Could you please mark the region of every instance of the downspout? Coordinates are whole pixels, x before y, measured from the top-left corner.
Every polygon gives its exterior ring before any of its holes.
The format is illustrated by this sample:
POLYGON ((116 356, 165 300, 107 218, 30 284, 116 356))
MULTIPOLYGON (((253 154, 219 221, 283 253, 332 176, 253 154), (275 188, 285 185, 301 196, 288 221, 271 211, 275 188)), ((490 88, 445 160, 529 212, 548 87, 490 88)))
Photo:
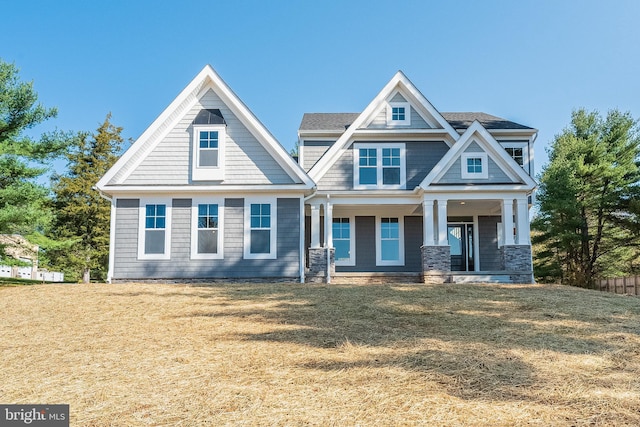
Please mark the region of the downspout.
POLYGON ((330 194, 327 194, 327 201, 325 207, 325 232, 326 236, 325 243, 327 251, 327 284, 331 284, 331 275, 330 252, 329 240, 332 224, 329 223, 329 215, 328 213, 330 209, 332 218, 332 209, 329 208, 330 203, 330 194))
POLYGON ((93 186, 92 189, 96 190, 102 198, 109 201, 111 205, 110 218, 110 228, 109 251, 109 261, 107 276, 107 282, 111 284, 115 263, 114 253, 115 245, 115 222, 116 214, 115 203, 113 199, 108 196, 95 186, 93 186))

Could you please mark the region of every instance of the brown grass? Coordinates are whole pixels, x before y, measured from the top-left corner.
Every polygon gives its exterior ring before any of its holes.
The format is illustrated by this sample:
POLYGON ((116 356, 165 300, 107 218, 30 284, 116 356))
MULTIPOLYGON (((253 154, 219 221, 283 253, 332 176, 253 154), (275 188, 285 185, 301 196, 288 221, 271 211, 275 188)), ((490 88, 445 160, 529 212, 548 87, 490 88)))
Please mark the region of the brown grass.
POLYGON ((181 425, 570 425, 640 425, 640 299, 558 286, 461 285, 447 286, 401 285, 375 286, 328 286, 289 284, 233 284, 205 286, 132 284, 124 285, 44 285, 0 289, 0 403, 70 403, 72 425, 181 425))

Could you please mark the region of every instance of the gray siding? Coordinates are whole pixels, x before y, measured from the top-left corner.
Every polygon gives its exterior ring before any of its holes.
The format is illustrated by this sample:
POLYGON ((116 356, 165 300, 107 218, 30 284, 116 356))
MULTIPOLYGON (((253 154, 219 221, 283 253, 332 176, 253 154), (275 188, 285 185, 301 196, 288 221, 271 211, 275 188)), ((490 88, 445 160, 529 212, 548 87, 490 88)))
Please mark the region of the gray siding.
MULTIPOLYGON (((408 126, 394 126, 390 128, 400 127, 404 128, 427 129, 432 128, 420 115, 412 104, 410 109, 411 119, 411 124, 408 126)), ((366 127, 369 129, 381 129, 388 128, 387 123, 387 109, 386 105, 374 118, 371 123, 366 127)), ((405 98, 400 93, 396 93, 390 102, 407 102, 405 98)))
POLYGON ((353 189, 353 146, 350 146, 343 154, 330 168, 320 180, 317 184, 318 190, 342 190, 353 189))
POLYGON ((294 182, 278 163, 213 91, 209 90, 181 119, 175 127, 168 133, 127 178, 123 184, 130 185, 154 184, 159 185, 174 185, 197 184, 191 182, 192 134, 192 121, 201 109, 210 108, 220 108, 227 124, 225 147, 225 175, 224 184, 288 184, 294 182))
POLYGON ((305 171, 309 171, 313 166, 331 146, 335 141, 305 141, 303 146, 299 147, 302 151, 303 155, 303 162, 302 166, 305 171))
POLYGON ((356 266, 336 266, 336 272, 421 272, 422 265, 421 260, 422 232, 422 217, 404 216, 405 254, 405 266, 376 266, 376 248, 375 217, 371 216, 358 216, 355 218, 356 230, 356 266))
MULTIPOLYGON (((450 148, 442 141, 422 141, 420 142, 406 142, 406 167, 407 189, 411 190, 418 186, 426 176, 450 148)), ((318 189, 323 190, 349 190, 353 189, 353 146, 350 146, 343 155, 331 167, 318 183, 318 189)), ((385 142, 375 142, 378 143, 384 146, 385 142)), ((370 143, 366 141, 361 142, 370 143)))
POLYGON ((406 157, 407 179, 407 189, 411 190, 419 185, 433 168, 447 152, 449 149, 448 145, 443 141, 439 142, 433 142, 407 142, 406 147, 407 153, 406 157))
POLYGON ((252 278, 287 277, 295 281, 299 276, 299 240, 300 236, 299 223, 299 198, 285 198, 277 199, 277 249, 278 259, 274 260, 243 259, 244 217, 244 199, 226 199, 224 209, 224 259, 216 260, 190 260, 191 221, 191 199, 173 199, 172 220, 171 260, 137 260, 138 211, 139 200, 118 200, 116 218, 115 264, 114 279, 135 279, 252 278))
POLYGON ((501 220, 501 216, 478 216, 478 229, 479 245, 480 267, 480 271, 497 271, 502 270, 500 250, 498 249, 497 234, 497 225, 501 220))
MULTIPOLYGON (((437 183, 444 184, 462 184, 466 183, 485 184, 498 184, 511 183, 516 182, 511 179, 493 159, 488 154, 488 179, 462 179, 461 170, 462 172, 461 158, 457 159, 437 183)), ((474 140, 464 151, 466 153, 483 153, 485 152, 474 140)))

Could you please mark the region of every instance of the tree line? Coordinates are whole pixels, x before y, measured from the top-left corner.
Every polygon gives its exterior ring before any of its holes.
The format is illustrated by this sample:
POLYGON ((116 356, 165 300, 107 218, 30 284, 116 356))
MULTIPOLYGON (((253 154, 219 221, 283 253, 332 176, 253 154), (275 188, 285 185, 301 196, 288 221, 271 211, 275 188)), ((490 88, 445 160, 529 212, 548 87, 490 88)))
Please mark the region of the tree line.
MULTIPOLYGON (((109 246, 110 203, 92 188, 116 160, 123 148, 122 128, 113 125, 110 113, 94 132, 51 132, 32 139, 25 131, 56 116, 58 110, 40 105, 32 82, 21 82, 17 67, 0 59, 0 234, 19 234, 41 247, 39 261, 41 266, 63 271, 67 279, 74 281, 104 280, 107 274, 109 246), (66 158, 66 172, 53 175, 48 186, 37 181, 51 169, 52 160, 66 158)), ((538 177, 539 186, 532 224, 535 274, 538 280, 592 288, 598 278, 640 273, 640 139, 637 121, 628 113, 612 110, 604 118, 597 112, 580 109, 573 112, 570 125, 554 138, 548 150, 549 160, 538 177)), ((12 259, 0 244, 0 264, 19 265, 20 260, 12 259)))
MULTIPOLYGON (((110 203, 91 188, 116 160, 123 146, 122 128, 112 125, 110 113, 94 132, 57 131, 44 134, 37 138, 27 136, 27 130, 57 116, 57 110, 40 104, 32 82, 21 81, 17 67, 0 59, 0 234, 19 234, 40 247, 38 266, 64 272, 66 280, 74 281, 105 280, 108 266, 110 203), (66 159, 66 171, 61 174, 52 174, 50 185, 41 184, 40 180, 51 168, 52 162, 57 159, 66 159)), ((22 265, 23 261, 10 257, 5 246, 0 245, 0 265, 22 265)))

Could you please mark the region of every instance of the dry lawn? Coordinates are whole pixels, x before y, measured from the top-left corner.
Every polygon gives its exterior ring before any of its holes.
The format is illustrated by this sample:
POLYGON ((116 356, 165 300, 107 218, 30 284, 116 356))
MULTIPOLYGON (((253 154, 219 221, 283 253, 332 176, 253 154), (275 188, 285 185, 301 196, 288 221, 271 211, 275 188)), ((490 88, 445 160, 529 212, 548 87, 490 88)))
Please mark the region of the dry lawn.
POLYGON ((640 299, 558 286, 470 285, 436 286, 412 285, 361 286, 336 286, 285 284, 216 284, 208 286, 142 284, 119 285, 46 285, 0 288, 0 403, 70 403, 72 426, 331 425, 544 425, 640 425, 640 299))

